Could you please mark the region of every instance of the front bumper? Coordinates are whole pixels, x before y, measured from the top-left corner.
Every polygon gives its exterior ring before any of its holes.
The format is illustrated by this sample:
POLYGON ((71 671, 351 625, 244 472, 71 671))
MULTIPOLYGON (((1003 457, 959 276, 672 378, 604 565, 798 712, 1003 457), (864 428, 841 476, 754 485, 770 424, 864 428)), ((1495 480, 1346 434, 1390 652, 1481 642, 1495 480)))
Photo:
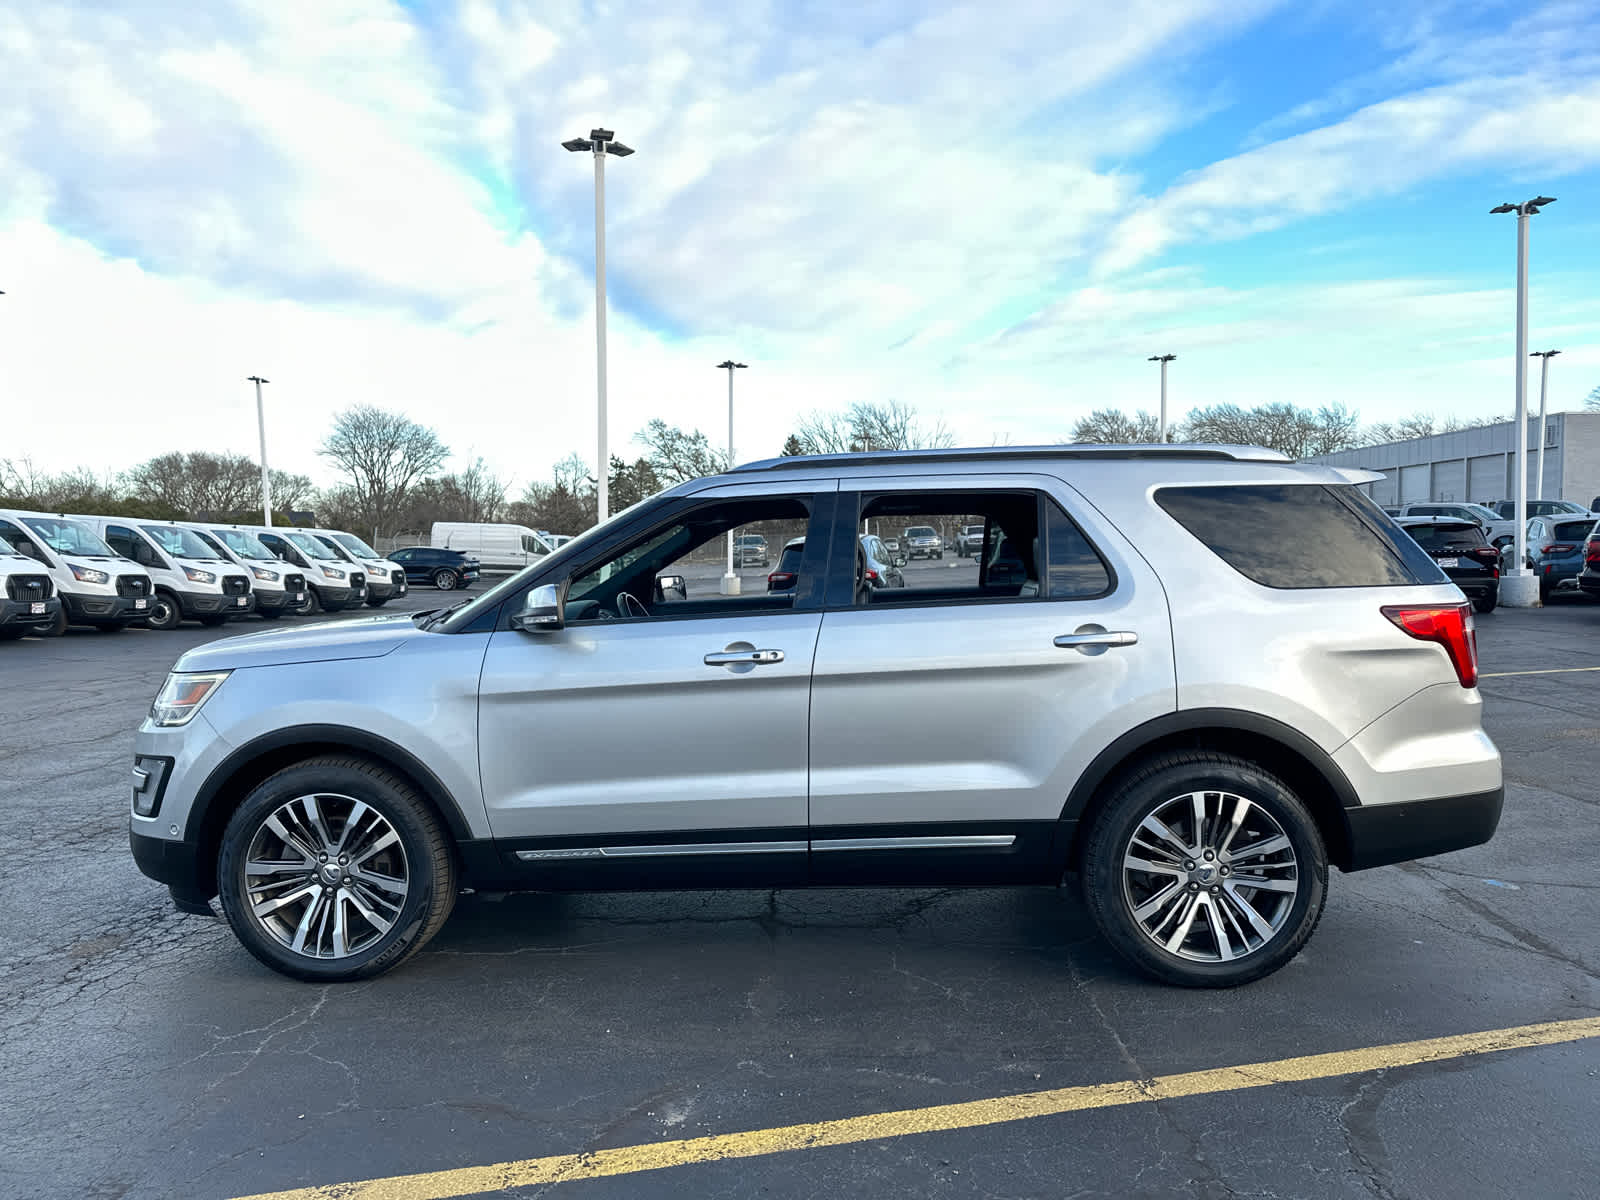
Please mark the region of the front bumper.
POLYGON ((255 593, 251 592, 243 595, 225 595, 218 593, 203 593, 185 592, 178 595, 183 617, 196 617, 214 615, 242 615, 254 611, 256 604, 255 593))
POLYGON ((297 592, 277 591, 254 591, 257 611, 270 612, 297 612, 305 606, 308 594, 307 589, 302 589, 297 592))
POLYGON ((0 595, 0 626, 17 625, 28 626, 52 622, 62 607, 60 598, 53 596, 41 601, 14 601, 0 595), (42 605, 42 611, 34 612, 34 605, 42 605))
POLYGON ((151 599, 147 597, 106 596, 63 592, 60 597, 66 609, 69 622, 73 623, 123 621, 129 621, 150 616, 151 599))
POLYGON ((1578 584, 1581 590, 1590 595, 1600 597, 1600 572, 1585 569, 1578 577, 1578 584))
POLYGON ((1489 841, 1497 828, 1503 806, 1504 786, 1485 792, 1400 803, 1345 808, 1350 840, 1350 871, 1362 870, 1472 847, 1489 841))

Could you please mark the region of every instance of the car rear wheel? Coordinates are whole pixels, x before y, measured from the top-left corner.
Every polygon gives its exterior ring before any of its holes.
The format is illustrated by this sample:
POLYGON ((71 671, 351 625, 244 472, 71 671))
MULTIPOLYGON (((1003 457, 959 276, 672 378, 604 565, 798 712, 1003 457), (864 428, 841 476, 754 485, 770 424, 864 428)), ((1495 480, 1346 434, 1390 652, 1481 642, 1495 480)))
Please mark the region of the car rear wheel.
POLYGON ((455 571, 447 568, 442 568, 434 572, 432 579, 434 586, 440 590, 453 590, 458 586, 459 578, 455 571))
POLYGON ((1474 597, 1472 603, 1477 612, 1484 614, 1493 612, 1497 606, 1498 600, 1497 592, 1491 592, 1474 597))
POLYGON ((1174 752, 1158 757, 1118 783, 1091 825, 1084 863, 1085 897, 1093 919, 1110 944, 1137 968, 1167 982, 1194 987, 1229 987, 1260 979, 1289 962, 1307 942, 1320 918, 1326 897, 1327 855, 1317 826, 1303 803, 1282 781, 1245 760, 1216 753, 1174 752))
POLYGON ((418 951, 442 927, 453 906, 457 890, 455 861, 443 827, 429 806, 405 780, 377 764, 357 758, 328 755, 284 769, 254 788, 230 819, 223 836, 218 866, 218 886, 223 910, 237 937, 257 960, 284 974, 309 981, 332 982, 372 977, 390 969, 418 951))
POLYGON ((165 590, 157 590, 151 599, 149 615, 147 619, 148 627, 153 630, 167 631, 177 628, 182 618, 181 608, 175 596, 165 590))

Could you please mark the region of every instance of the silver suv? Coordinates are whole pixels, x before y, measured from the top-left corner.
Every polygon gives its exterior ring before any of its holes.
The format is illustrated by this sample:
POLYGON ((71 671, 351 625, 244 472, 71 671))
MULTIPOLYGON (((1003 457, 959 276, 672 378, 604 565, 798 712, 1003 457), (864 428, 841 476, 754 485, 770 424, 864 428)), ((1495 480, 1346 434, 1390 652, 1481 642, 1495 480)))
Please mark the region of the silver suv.
POLYGON ((1436 564, 1339 471, 1244 447, 1024 447, 779 458, 685 484, 630 509, 478 597, 433 612, 221 639, 182 655, 137 734, 131 819, 133 856, 188 911, 207 912, 213 896, 247 949, 277 971, 318 982, 372 976, 415 954, 444 923, 459 891, 1078 883, 1104 937, 1139 969, 1176 984, 1226 987, 1280 968, 1309 939, 1324 906, 1329 864, 1351 871, 1483 843, 1495 832, 1503 799, 1500 755, 1481 728, 1473 611, 1436 564), (911 523, 982 519, 985 552, 877 589, 863 580, 858 532, 872 519, 911 523), (720 540, 754 526, 804 540, 792 588, 723 592, 720 540))

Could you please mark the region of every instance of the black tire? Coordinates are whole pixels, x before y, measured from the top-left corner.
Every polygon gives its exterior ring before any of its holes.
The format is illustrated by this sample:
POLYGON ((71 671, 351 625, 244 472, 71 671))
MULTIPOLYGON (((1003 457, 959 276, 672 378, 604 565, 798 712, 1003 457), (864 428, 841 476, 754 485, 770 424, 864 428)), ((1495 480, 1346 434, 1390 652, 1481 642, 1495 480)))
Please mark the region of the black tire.
POLYGON ((446 591, 453 590, 459 586, 460 580, 456 571, 448 568, 440 568, 433 573, 432 581, 436 589, 446 591))
POLYGON ((326 608, 317 589, 308 586, 307 597, 303 613, 307 615, 315 615, 333 610, 326 608))
POLYGON ((39 635, 45 637, 59 637, 64 635, 68 626, 68 619, 64 603, 52 619, 44 624, 35 627, 39 635))
POLYGON ((1498 600, 1497 591, 1475 597, 1472 601, 1474 608, 1478 613, 1485 614, 1493 612, 1497 606, 1498 600))
POLYGON ((454 906, 457 890, 457 869, 449 838, 435 813, 407 781, 378 764, 353 756, 331 755, 309 760, 276 773, 252 790, 231 817, 221 839, 217 883, 224 914, 244 947, 263 964, 292 978, 325 983, 371 978, 397 966, 422 948, 442 927, 454 906), (313 794, 359 800, 389 824, 399 836, 409 888, 388 931, 345 958, 311 957, 279 942, 252 910, 246 893, 245 856, 267 819, 291 800, 313 794))
MULTIPOLYGON (((1140 970, 1163 981, 1187 987, 1232 987, 1259 979, 1289 963, 1311 936, 1323 911, 1327 887, 1327 855, 1320 832, 1303 802, 1279 779, 1246 760, 1217 752, 1181 751, 1162 754, 1116 782, 1090 827, 1083 865, 1084 899, 1099 930, 1116 951, 1140 970), (1298 889, 1270 920, 1272 936, 1228 960, 1198 961, 1160 945, 1134 914, 1135 898, 1125 880, 1124 861, 1145 818, 1194 793, 1214 793, 1219 813, 1209 835, 1193 836, 1192 826, 1171 831, 1199 846, 1223 833, 1222 793, 1250 800, 1250 817, 1240 831, 1248 838, 1259 828, 1280 830, 1293 853, 1293 877, 1298 889)), ((1238 878, 1230 885, 1218 877, 1227 855, 1219 855, 1214 865, 1188 859, 1216 882, 1206 885, 1176 879, 1175 907, 1154 909, 1151 919, 1182 907, 1184 891, 1201 893, 1195 899, 1206 903, 1206 929, 1213 933, 1208 954, 1219 950, 1208 894, 1216 895, 1220 884, 1238 905, 1238 878)), ((1182 941, 1177 950, 1205 951, 1203 943, 1182 941)), ((1243 887, 1253 896, 1270 896, 1276 893, 1243 887)), ((1176 863, 1172 870, 1183 871, 1187 863, 1176 863)), ((1196 940, 1204 934, 1191 926, 1196 940)))
POLYGON ((206 615, 198 619, 203 627, 214 628, 222 626, 229 619, 227 614, 206 615))
POLYGON ((173 594, 159 588, 151 599, 149 615, 146 619, 148 627, 153 630, 168 631, 178 628, 182 620, 182 611, 180 603, 173 594))

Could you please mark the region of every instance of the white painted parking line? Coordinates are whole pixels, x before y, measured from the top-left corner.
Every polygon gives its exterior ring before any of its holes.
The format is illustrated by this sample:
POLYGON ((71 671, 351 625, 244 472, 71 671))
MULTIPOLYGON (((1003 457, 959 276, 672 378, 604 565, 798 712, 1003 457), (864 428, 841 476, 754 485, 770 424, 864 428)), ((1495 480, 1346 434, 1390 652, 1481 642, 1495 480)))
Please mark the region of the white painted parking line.
POLYGON ((1600 666, 1565 668, 1485 673, 1480 673, 1479 679, 1490 678, 1498 678, 1518 676, 1528 676, 1592 672, 1600 672, 1600 666))

